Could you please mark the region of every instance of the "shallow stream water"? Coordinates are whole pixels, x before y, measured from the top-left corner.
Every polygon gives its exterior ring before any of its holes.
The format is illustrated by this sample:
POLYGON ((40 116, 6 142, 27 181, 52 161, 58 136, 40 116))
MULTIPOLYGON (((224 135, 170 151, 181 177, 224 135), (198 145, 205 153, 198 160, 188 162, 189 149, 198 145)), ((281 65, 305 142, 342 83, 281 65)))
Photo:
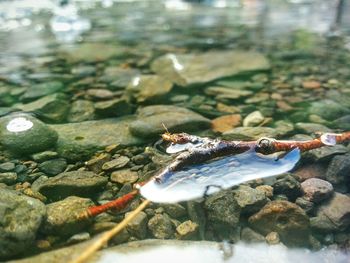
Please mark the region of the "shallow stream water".
MULTIPOLYGON (((229 140, 256 140, 262 137, 304 140, 315 138, 319 132, 342 132, 350 129, 350 1, 242 1, 227 0, 187 1, 174 0, 160 1, 43 1, 0 1, 0 260, 20 259, 42 253, 88 240, 122 220, 125 214, 141 202, 136 198, 126 210, 103 213, 94 219, 78 220, 77 215, 92 205, 103 204, 131 191, 133 183, 149 179, 174 158, 154 145, 166 130, 229 140)), ((159 239, 200 240, 235 243, 243 241, 248 250, 251 243, 278 244, 275 254, 284 246, 345 254, 350 245, 350 147, 345 145, 329 146, 303 153, 298 164, 290 173, 275 177, 255 180, 203 198, 174 204, 152 204, 124 231, 112 241, 111 245, 152 238, 159 239)), ((344 254, 334 259, 344 263, 344 254)))

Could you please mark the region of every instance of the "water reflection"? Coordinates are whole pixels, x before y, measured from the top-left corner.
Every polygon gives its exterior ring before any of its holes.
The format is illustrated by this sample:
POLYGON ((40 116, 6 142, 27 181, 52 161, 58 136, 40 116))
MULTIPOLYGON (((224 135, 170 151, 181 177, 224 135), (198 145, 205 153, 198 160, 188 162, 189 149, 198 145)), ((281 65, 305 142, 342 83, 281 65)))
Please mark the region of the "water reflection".
POLYGON ((85 18, 79 17, 78 10, 76 6, 72 4, 65 4, 58 7, 54 10, 54 14, 50 21, 50 25, 53 32, 59 42, 67 43, 71 43, 77 41, 81 35, 83 33, 91 29, 91 24, 89 20, 85 18))
POLYGON ((167 56, 171 61, 173 65, 175 70, 178 71, 180 71, 184 69, 184 66, 178 61, 177 57, 173 54, 168 54, 167 56))
POLYGON ((28 119, 24 117, 17 117, 11 120, 10 120, 6 127, 7 130, 11 132, 21 132, 26 131, 32 128, 33 126, 33 122, 28 119))

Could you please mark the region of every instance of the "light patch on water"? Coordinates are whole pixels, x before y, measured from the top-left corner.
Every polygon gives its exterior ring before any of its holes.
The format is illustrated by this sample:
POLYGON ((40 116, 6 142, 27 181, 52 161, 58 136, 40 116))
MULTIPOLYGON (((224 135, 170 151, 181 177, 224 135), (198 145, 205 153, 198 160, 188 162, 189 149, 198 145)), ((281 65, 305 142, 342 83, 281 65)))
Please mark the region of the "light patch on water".
POLYGON ((175 70, 180 71, 181 71, 185 68, 184 67, 178 60, 177 57, 173 54, 168 54, 167 56, 172 62, 175 69, 175 70))
POLYGON ((50 24, 52 31, 56 37, 57 40, 64 43, 71 43, 79 39, 81 34, 91 29, 91 24, 89 20, 85 18, 80 17, 78 14, 78 8, 71 4, 65 6, 56 8, 54 11, 54 16, 50 19, 50 24))
POLYGON ((197 262, 206 263, 210 263, 214 262, 219 263, 291 263, 299 262, 318 263, 347 263, 350 256, 337 250, 326 249, 314 252, 307 249, 290 249, 282 245, 252 244, 239 243, 232 246, 232 254, 225 253, 220 246, 213 244, 197 242, 193 242, 192 244, 180 245, 173 244, 169 245, 163 245, 152 247, 140 247, 137 249, 131 248, 127 253, 117 252, 103 251, 98 263, 115 263, 122 262, 135 263, 146 262, 189 263, 197 262))
POLYGON ((31 121, 24 117, 19 117, 12 119, 7 125, 6 127, 8 131, 13 132, 22 132, 30 129, 33 127, 33 123, 31 121))
POLYGON ((181 0, 168 0, 164 2, 164 4, 167 10, 168 9, 179 10, 186 11, 184 10, 189 10, 191 9, 191 5, 188 3, 181 0))
POLYGON ((166 150, 167 153, 172 154, 187 150, 197 147, 203 144, 203 142, 199 142, 197 143, 193 143, 177 144, 173 144, 173 143, 168 146, 166 150))
POLYGON ((133 78, 132 81, 132 85, 134 86, 138 86, 140 82, 140 78, 141 77, 137 76, 133 78))

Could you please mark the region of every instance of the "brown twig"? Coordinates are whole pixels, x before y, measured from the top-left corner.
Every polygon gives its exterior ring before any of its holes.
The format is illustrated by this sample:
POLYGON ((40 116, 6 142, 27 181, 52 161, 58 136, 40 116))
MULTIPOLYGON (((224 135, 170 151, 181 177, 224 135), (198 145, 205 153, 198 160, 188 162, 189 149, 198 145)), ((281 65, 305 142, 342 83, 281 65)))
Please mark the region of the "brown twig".
MULTIPOLYGON (((161 180, 163 175, 170 171, 177 171, 188 165, 202 162, 220 156, 231 154, 238 154, 250 149, 255 149, 255 151, 264 154, 269 154, 281 151, 289 151, 298 147, 301 151, 305 151, 322 147, 328 145, 333 145, 337 143, 342 143, 350 140, 350 132, 346 132, 341 134, 336 134, 326 133, 313 140, 305 141, 280 141, 269 138, 263 138, 257 141, 244 142, 232 141, 223 141, 207 139, 182 133, 180 134, 171 134, 167 132, 162 136, 164 140, 176 143, 184 144, 190 142, 194 143, 203 142, 200 146, 196 147, 178 155, 173 162, 160 172, 155 178, 161 180)), ((150 200, 145 200, 121 222, 116 226, 103 234, 76 259, 72 260, 71 263, 83 263, 95 252, 105 245, 115 235, 125 228, 130 221, 150 203, 150 200)), ((95 216, 112 208, 122 209, 126 207, 130 201, 138 195, 139 191, 137 189, 115 200, 100 206, 90 207, 81 217, 90 217, 95 216)))
MULTIPOLYGON (((255 151, 264 154, 271 154, 275 152, 288 151, 298 147, 301 151, 306 151, 322 147, 328 145, 325 141, 329 140, 335 143, 342 143, 350 140, 350 132, 346 132, 341 134, 326 133, 313 140, 303 141, 283 141, 270 138, 262 138, 256 141, 234 141, 216 140, 190 135, 185 133, 173 134, 167 132, 162 135, 163 140, 178 144, 195 143, 201 142, 203 144, 198 147, 194 147, 192 150, 186 151, 180 154, 166 167, 155 176, 158 181, 162 180, 163 175, 170 171, 177 171, 188 165, 204 162, 213 158, 233 154, 238 154, 246 151, 250 149, 255 149, 255 151)), ((137 196, 139 190, 135 190, 130 193, 123 196, 115 200, 99 206, 95 206, 91 207, 81 215, 81 218, 88 217, 93 217, 110 209, 118 209, 120 210, 126 207, 131 200, 137 196)))

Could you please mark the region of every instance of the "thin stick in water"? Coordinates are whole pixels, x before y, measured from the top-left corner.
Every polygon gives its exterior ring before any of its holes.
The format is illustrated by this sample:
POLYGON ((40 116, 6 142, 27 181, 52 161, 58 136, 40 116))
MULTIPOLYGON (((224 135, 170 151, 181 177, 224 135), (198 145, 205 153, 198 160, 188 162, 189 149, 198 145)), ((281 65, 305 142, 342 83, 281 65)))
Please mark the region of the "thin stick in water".
POLYGON ((89 246, 87 248, 78 258, 72 260, 70 263, 85 263, 87 260, 89 258, 97 251, 106 244, 111 238, 117 234, 127 226, 127 224, 135 218, 150 202, 149 200, 144 200, 136 209, 129 213, 127 217, 117 225, 110 230, 104 233, 93 243, 89 246))

